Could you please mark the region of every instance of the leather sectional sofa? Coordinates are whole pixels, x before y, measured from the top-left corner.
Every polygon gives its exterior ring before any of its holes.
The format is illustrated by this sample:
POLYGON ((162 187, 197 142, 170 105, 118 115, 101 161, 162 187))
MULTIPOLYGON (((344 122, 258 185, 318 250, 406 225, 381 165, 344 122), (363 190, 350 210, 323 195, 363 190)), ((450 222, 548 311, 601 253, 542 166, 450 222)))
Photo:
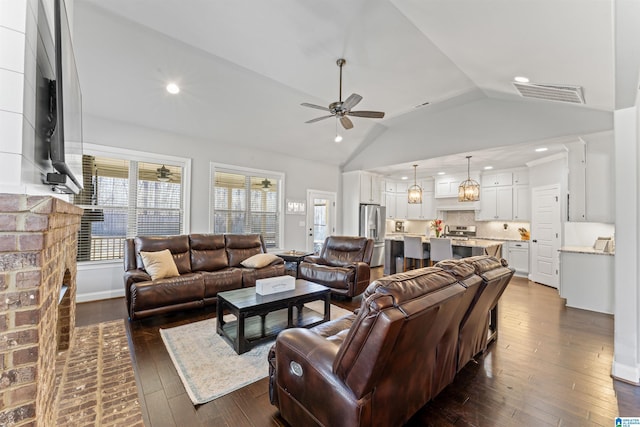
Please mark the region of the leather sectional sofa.
POLYGON ((482 256, 442 262, 435 267, 424 268, 381 278, 370 284, 364 293, 361 306, 354 313, 309 329, 289 329, 281 332, 269 354, 271 402, 279 408, 281 416, 291 425, 318 426, 400 426, 452 381, 458 371, 478 353, 485 350, 491 338, 496 339, 496 333, 489 335, 490 329, 496 327, 496 317, 489 314, 497 310, 497 303, 515 271, 493 257, 482 256))
POLYGON ((125 241, 124 256, 125 275, 124 279, 126 302, 130 319, 136 319, 164 313, 211 305, 217 302, 217 292, 245 287, 255 286, 256 279, 285 275, 284 261, 276 257, 270 264, 260 268, 245 268, 240 264, 253 255, 266 253, 265 242, 260 234, 226 234, 222 235, 206 234, 192 234, 190 235, 136 237, 125 241), (153 280, 145 270, 140 252, 156 252, 169 249, 178 270, 179 276, 153 280))

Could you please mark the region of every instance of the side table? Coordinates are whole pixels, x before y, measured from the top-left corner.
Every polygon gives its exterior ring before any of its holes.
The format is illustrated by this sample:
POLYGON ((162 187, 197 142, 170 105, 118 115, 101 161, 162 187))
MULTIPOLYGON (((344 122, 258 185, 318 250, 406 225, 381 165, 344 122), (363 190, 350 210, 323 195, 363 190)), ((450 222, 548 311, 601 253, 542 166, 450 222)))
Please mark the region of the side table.
POLYGON ((306 256, 313 255, 313 252, 303 251, 289 250, 291 251, 286 251, 277 253, 273 253, 277 256, 283 259, 286 263, 290 263, 295 264, 295 275, 294 277, 298 278, 299 272, 299 264, 303 261, 306 256))

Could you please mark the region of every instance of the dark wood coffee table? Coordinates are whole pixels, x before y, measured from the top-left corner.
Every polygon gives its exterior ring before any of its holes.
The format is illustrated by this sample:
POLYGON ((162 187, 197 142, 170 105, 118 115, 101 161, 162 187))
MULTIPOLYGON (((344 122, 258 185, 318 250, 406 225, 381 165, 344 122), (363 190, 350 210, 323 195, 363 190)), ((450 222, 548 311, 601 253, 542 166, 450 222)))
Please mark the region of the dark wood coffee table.
POLYGON ((245 288, 217 293, 217 333, 230 343, 236 353, 241 354, 246 352, 259 343, 274 338, 282 330, 286 328, 297 327, 309 328, 329 320, 330 316, 330 289, 322 285, 297 278, 294 290, 265 295, 256 294, 256 287, 245 288), (321 317, 317 312, 303 308, 304 304, 316 300, 324 300, 324 313, 321 317), (225 310, 234 315, 237 320, 225 322, 223 318, 225 310), (294 306, 297 310, 297 315, 294 323, 293 312, 294 306))

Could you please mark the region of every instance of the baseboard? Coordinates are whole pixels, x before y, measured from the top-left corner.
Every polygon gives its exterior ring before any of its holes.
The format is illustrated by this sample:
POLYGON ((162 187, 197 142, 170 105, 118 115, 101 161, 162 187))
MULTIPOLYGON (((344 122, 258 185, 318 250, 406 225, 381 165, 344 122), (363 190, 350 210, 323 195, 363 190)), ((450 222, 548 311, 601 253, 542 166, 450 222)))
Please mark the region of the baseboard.
POLYGON ((612 372, 611 374, 613 378, 630 384, 636 385, 640 385, 640 368, 637 366, 630 366, 621 364, 614 361, 612 365, 612 372))
POLYGON ((78 303, 94 301, 109 299, 121 297, 124 297, 124 290, 105 291, 77 294, 76 297, 76 302, 78 303))

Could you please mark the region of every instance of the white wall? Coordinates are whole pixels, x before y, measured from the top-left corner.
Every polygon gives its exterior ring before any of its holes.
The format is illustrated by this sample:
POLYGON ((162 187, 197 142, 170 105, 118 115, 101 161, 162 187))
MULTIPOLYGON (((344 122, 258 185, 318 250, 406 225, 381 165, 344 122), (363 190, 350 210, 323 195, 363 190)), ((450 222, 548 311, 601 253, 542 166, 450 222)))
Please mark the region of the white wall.
POLYGON ((586 217, 587 221, 594 222, 613 223, 615 220, 615 153, 613 132, 601 133, 582 137, 586 143, 586 162, 585 205, 586 217))
POLYGON ((630 382, 636 383, 640 382, 640 321, 639 314, 640 302, 638 261, 639 257, 638 249, 640 217, 638 207, 638 191, 640 187, 638 168, 640 161, 638 147, 638 123, 640 123, 637 107, 615 111, 615 142, 616 218, 615 222, 618 232, 616 236, 614 307, 615 324, 614 331, 614 360, 612 368, 612 375, 630 382))
MULTIPOLYGON (((306 200, 307 189, 311 189, 338 193, 340 184, 340 172, 338 167, 299 159, 272 153, 267 150, 260 151, 230 145, 215 139, 206 141, 182 135, 173 134, 91 116, 84 116, 84 138, 86 143, 145 151, 158 154, 192 158, 190 232, 209 233, 209 204, 210 162, 283 172, 285 176, 285 198, 306 200)), ((80 263, 78 271, 78 301, 116 297, 124 294, 122 277, 123 271, 122 262, 112 263, 80 263)), ((304 249, 306 244, 306 227, 298 225, 306 217, 295 215, 284 215, 284 248, 304 249)))

